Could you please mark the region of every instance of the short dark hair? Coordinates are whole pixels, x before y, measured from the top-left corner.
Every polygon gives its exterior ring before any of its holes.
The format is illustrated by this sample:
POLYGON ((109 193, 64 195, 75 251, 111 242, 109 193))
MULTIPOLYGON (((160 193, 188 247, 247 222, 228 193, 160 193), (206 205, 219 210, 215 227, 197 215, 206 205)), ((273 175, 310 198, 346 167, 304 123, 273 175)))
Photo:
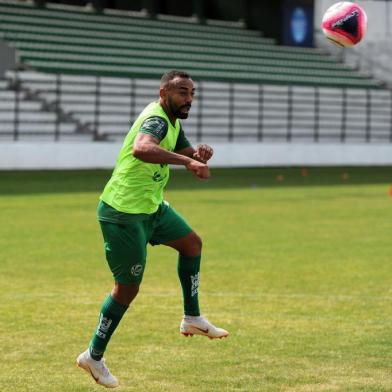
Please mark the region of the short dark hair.
POLYGON ((171 81, 177 77, 183 78, 190 79, 190 75, 186 72, 177 70, 170 70, 163 74, 160 81, 160 85, 162 86, 166 85, 171 82, 171 81))

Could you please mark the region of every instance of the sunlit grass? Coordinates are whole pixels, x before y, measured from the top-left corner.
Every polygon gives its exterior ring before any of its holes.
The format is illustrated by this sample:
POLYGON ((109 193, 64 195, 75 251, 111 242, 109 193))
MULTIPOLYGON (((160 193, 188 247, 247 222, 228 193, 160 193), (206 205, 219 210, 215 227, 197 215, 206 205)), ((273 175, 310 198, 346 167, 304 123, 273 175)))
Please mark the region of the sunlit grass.
MULTIPOLYGON (((392 391, 392 247, 391 243, 392 199, 388 194, 392 178, 392 169, 359 169, 314 169, 304 178, 298 170, 214 170, 215 178, 208 183, 199 183, 183 172, 173 172, 172 184, 165 196, 185 216, 204 241, 201 290, 202 310, 211 321, 228 329, 231 334, 226 340, 211 341, 202 337, 184 338, 178 332, 182 311, 180 287, 176 273, 176 255, 172 250, 162 247, 149 248, 147 268, 141 291, 114 335, 106 355, 111 370, 120 379, 122 391, 392 391), (341 179, 341 172, 349 172, 348 178, 341 179)), ((1 300, 0 305, 0 341, 2 364, 0 375, 0 391, 84 391, 103 390, 85 373, 75 367, 75 358, 87 345, 96 323, 101 302, 111 288, 112 279, 104 258, 101 236, 95 217, 95 210, 100 190, 109 174, 105 172, 61 173, 0 173, 0 181, 8 186, 0 189, 1 220, 0 235, 1 300)))

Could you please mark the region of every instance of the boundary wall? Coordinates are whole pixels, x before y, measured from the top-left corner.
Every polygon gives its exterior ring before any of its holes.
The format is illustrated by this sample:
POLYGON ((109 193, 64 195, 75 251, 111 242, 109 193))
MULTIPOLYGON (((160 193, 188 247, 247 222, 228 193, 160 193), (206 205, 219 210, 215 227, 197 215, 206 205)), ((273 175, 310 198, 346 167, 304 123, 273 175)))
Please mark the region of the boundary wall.
MULTIPOLYGON (((233 143, 212 143, 215 153, 210 163, 210 167, 257 167, 308 166, 385 166, 392 165, 392 145, 372 144, 303 144, 233 143)), ((0 170, 34 170, 45 169, 49 170, 68 169, 110 169, 114 167, 117 155, 121 147, 121 143, 102 143, 98 142, 76 143, 16 143, 0 143, 0 170)))

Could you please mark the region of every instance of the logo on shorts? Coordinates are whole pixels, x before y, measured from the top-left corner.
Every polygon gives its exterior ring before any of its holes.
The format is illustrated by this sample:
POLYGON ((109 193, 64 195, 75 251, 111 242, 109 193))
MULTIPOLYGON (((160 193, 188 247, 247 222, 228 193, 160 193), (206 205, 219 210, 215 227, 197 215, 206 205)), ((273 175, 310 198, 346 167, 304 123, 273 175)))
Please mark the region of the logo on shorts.
POLYGON ((132 266, 131 270, 131 274, 135 276, 139 276, 142 272, 143 270, 143 266, 140 264, 134 264, 136 265, 132 266))

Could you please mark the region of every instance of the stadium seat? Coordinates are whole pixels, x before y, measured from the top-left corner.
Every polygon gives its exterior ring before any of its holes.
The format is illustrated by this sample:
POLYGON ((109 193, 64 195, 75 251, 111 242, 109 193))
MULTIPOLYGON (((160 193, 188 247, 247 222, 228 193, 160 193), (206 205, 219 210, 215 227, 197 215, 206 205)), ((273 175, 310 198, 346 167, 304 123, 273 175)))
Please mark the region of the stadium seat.
POLYGON ((138 112, 158 95, 159 78, 164 71, 173 68, 189 70, 203 99, 201 103, 197 94, 192 109, 192 116, 183 123, 192 141, 199 141, 201 133, 204 141, 240 140, 289 141, 352 140, 356 142, 369 141, 368 129, 372 127, 372 140, 390 140, 391 94, 382 88, 379 83, 334 60, 319 49, 278 46, 273 39, 264 37, 258 32, 237 27, 202 25, 196 23, 155 19, 110 12, 99 14, 80 8, 49 4, 44 9, 8 0, 0 3, 0 39, 6 40, 17 48, 23 72, 7 72, 8 81, 0 81, 0 121, 3 120, 0 136, 10 135, 15 114, 15 90, 9 87, 16 81, 21 85, 21 100, 17 109, 23 113, 18 129, 19 136, 41 135, 45 138, 60 132, 62 138, 81 140, 96 137, 109 140, 120 140, 129 129, 138 112), (344 93, 347 99, 346 107, 342 104, 344 93))
POLYGON ((7 1, 0 4, 0 37, 11 43, 18 49, 19 55, 26 67, 45 72, 54 72, 140 78, 157 78, 166 70, 172 68, 181 68, 189 70, 195 80, 212 80, 254 83, 315 85, 378 88, 377 83, 332 60, 317 49, 277 46, 272 39, 263 37, 259 32, 239 28, 203 25, 192 23, 163 21, 139 17, 112 15, 99 15, 83 9, 51 7, 40 9, 30 5, 7 1))

